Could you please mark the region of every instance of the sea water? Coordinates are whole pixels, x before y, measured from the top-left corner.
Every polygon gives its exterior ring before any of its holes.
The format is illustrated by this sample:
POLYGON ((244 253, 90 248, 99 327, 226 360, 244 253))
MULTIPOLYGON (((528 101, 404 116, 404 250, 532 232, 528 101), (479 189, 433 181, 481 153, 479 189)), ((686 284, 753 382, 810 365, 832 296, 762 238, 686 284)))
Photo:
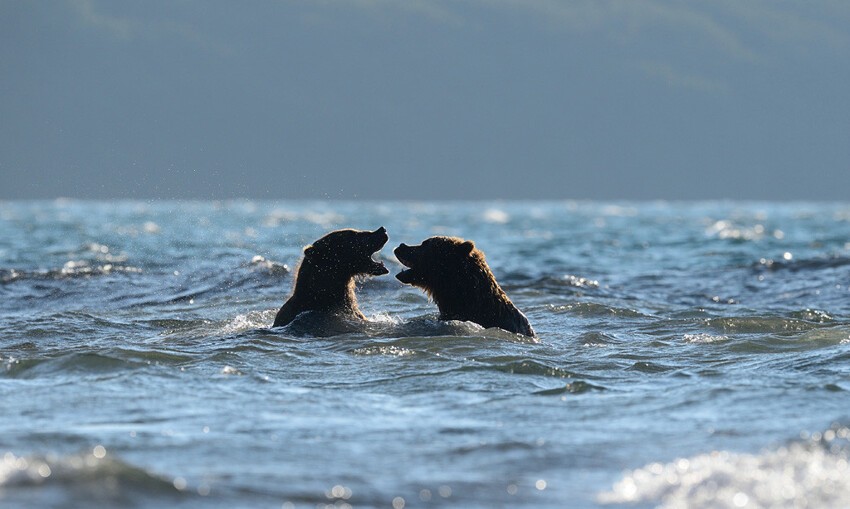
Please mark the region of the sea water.
POLYGON ((509 202, 88 202, 63 200, 0 203, 0 507, 386 507, 492 507, 850 508, 850 210, 849 204, 509 202), (358 299, 370 322, 316 336, 269 325, 290 291, 302 248, 331 229, 387 227, 391 240, 379 254, 393 274, 359 282, 358 299), (540 337, 536 341, 469 323, 437 321, 435 305, 421 292, 392 278, 401 268, 391 248, 438 234, 474 239, 512 301, 525 312, 540 337))

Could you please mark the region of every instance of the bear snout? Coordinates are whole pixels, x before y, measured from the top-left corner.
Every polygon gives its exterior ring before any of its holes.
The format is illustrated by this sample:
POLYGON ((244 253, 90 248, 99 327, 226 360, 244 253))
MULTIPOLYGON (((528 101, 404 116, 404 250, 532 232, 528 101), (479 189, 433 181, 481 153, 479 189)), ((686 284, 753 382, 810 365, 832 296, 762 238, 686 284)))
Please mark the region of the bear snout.
POLYGON ((386 229, 382 226, 373 232, 368 232, 369 239, 368 244, 373 252, 380 250, 386 243, 389 239, 386 229))
POLYGON ((412 267, 413 248, 403 243, 401 243, 393 252, 397 259, 404 265, 408 267, 412 267))

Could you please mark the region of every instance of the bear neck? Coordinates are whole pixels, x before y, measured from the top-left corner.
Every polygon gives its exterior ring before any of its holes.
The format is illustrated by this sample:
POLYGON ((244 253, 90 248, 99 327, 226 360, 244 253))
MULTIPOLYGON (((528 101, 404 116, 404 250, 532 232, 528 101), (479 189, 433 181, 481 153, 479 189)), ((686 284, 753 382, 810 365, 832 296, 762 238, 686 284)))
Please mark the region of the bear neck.
POLYGON ((354 276, 337 273, 331 269, 319 267, 308 258, 304 258, 297 273, 295 285, 291 299, 296 299, 300 311, 313 310, 350 310, 356 312, 358 308, 354 288, 354 276))
POLYGON ((473 321, 485 327, 500 326, 503 317, 511 312, 514 307, 510 300, 497 282, 492 272, 486 264, 476 263, 469 263, 457 275, 456 281, 442 288, 433 288, 431 294, 440 312, 440 318, 446 320, 456 320, 473 321))

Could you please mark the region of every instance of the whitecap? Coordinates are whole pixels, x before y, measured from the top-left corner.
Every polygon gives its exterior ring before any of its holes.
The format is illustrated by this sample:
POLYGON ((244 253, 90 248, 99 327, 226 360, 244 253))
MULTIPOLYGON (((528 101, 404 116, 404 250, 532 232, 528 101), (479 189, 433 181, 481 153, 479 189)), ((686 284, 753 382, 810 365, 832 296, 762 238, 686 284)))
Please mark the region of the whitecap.
POLYGON ((670 509, 686 507, 691 509, 792 507, 797 508, 839 508, 850 507, 850 483, 846 483, 850 470, 848 466, 846 440, 848 428, 834 428, 822 433, 816 433, 804 440, 765 450, 757 454, 736 453, 722 450, 674 460, 668 463, 652 463, 627 473, 608 491, 599 494, 597 500, 604 504, 651 504, 662 509, 670 509))
POLYGON ((266 258, 260 255, 255 255, 251 260, 248 266, 252 269, 267 271, 273 275, 284 275, 289 273, 290 269, 288 265, 266 259, 266 258))
POLYGON ((216 332, 224 334, 232 334, 244 332, 270 326, 273 321, 276 310, 267 310, 263 311, 254 311, 244 314, 240 314, 223 324, 216 332))
POLYGON ((352 353, 356 355, 376 355, 394 357, 405 357, 415 355, 415 351, 410 349, 393 345, 373 345, 354 349, 352 353))
POLYGON ((388 325, 398 325, 404 322, 400 317, 391 315, 386 312, 377 312, 379 313, 372 314, 368 316, 368 320, 370 323, 388 325))
POLYGON ((243 373, 239 370, 229 365, 225 365, 221 370, 221 374, 226 375, 242 375, 243 373))
POLYGON ((507 223, 511 219, 508 213, 502 210, 494 208, 492 208, 484 211, 482 218, 486 222, 490 223, 503 224, 507 223))
POLYGON ((159 225, 152 221, 148 221, 143 224, 143 232, 150 234, 155 234, 160 233, 161 229, 159 225))
POLYGON ((697 334, 684 334, 683 339, 688 343, 701 344, 713 343, 728 340, 728 337, 723 335, 714 335, 702 333, 697 334))

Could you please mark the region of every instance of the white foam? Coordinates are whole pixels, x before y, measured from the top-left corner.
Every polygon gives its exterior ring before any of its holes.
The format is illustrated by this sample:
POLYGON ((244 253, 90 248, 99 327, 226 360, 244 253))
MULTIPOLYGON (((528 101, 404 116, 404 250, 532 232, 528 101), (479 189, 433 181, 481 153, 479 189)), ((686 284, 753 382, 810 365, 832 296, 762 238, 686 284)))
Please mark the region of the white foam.
POLYGON ((274 275, 284 275, 290 272, 289 267, 285 264, 280 263, 269 260, 260 255, 254 255, 249 263, 249 267, 253 269, 266 271, 274 275))
POLYGON ((675 460, 669 463, 653 463, 629 472, 608 491, 598 495, 598 501, 603 504, 650 503, 662 509, 773 508, 799 508, 836 509, 850 507, 850 488, 847 449, 831 443, 838 436, 844 441, 849 433, 846 427, 815 434, 810 440, 794 442, 789 445, 766 450, 758 454, 748 454, 720 451, 675 460))
POLYGON ((728 337, 723 335, 713 335, 702 333, 697 334, 686 334, 682 337, 686 342, 691 343, 697 344, 701 343, 703 344, 719 342, 728 340, 728 337))
POLYGON ((394 357, 403 357, 415 355, 415 351, 410 349, 393 345, 375 345, 373 346, 363 347, 355 349, 351 352, 357 355, 378 355, 394 357))
POLYGON ((239 370, 238 369, 228 365, 225 365, 222 369, 220 373, 224 375, 242 375, 243 373, 239 370))
POLYGON ((143 232, 150 234, 157 234, 161 232, 161 227, 153 221, 148 221, 143 224, 143 232))
POLYGON ((233 334, 266 327, 269 327, 273 321, 277 309, 263 311, 253 311, 246 314, 242 314, 238 315, 227 322, 218 330, 225 334, 233 334))
POLYGON ((391 315, 386 312, 379 312, 368 316, 368 321, 374 323, 392 325, 397 325, 403 323, 403 320, 399 317, 391 315))
POLYGON ((489 209, 485 210, 482 217, 485 222, 500 224, 504 224, 509 222, 510 218, 509 214, 502 210, 494 208, 489 209))

